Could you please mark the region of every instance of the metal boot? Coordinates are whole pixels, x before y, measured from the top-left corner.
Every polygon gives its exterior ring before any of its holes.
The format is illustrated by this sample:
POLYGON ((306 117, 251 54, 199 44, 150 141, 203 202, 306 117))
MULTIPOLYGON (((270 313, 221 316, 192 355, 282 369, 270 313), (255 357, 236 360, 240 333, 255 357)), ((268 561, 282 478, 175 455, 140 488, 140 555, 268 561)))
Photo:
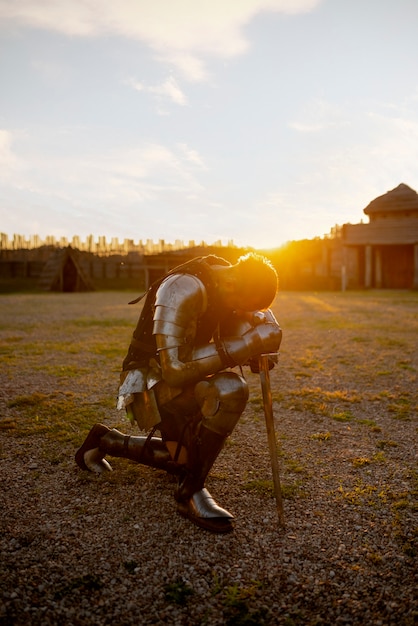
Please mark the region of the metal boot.
POLYGON ((184 476, 179 482, 175 495, 178 505, 178 512, 198 526, 210 531, 220 533, 230 532, 233 528, 232 521, 234 516, 226 510, 218 506, 204 485, 207 476, 222 448, 226 438, 212 431, 201 425, 199 435, 188 450, 189 460, 184 471, 184 476))
POLYGON ((157 437, 148 438, 144 436, 127 436, 115 429, 111 429, 101 424, 96 424, 89 433, 86 439, 75 455, 75 460, 81 469, 91 471, 98 474, 113 470, 108 462, 104 457, 107 453, 111 456, 125 458, 153 468, 161 469, 173 474, 180 474, 181 466, 174 462, 163 441, 157 437))

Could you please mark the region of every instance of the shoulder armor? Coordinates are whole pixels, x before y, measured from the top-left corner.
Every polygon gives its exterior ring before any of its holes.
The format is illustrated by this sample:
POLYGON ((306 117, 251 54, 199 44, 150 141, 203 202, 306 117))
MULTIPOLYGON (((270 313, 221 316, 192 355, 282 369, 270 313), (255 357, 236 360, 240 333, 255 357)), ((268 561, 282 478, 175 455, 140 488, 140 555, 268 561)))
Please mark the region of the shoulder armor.
POLYGON ((167 335, 175 337, 184 337, 190 325, 191 321, 195 321, 206 309, 207 305, 207 296, 205 288, 202 282, 194 276, 187 274, 175 274, 168 277, 162 282, 157 291, 155 301, 154 322, 153 333, 167 335))

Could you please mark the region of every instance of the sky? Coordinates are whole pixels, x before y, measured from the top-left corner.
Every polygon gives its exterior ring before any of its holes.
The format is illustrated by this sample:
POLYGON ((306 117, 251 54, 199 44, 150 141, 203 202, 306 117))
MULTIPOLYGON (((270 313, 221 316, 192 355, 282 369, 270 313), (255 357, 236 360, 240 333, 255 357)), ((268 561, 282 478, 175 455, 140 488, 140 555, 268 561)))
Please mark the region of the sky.
POLYGON ((0 0, 0 232, 8 235, 105 238, 233 243, 260 249, 277 248, 288 241, 325 236, 336 224, 368 222, 362 210, 376 197, 404 183, 418 191, 418 0, 117 0, 0 0))

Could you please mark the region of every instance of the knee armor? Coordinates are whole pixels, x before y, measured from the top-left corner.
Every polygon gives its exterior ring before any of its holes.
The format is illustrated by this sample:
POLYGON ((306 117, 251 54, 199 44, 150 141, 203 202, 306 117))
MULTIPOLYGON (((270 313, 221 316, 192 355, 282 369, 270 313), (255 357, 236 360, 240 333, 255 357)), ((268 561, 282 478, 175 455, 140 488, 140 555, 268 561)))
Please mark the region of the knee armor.
POLYGON ((228 436, 233 430, 247 403, 249 393, 246 381, 240 376, 233 372, 221 372, 204 381, 199 382, 195 387, 195 396, 201 410, 203 425, 208 429, 224 437, 228 436))

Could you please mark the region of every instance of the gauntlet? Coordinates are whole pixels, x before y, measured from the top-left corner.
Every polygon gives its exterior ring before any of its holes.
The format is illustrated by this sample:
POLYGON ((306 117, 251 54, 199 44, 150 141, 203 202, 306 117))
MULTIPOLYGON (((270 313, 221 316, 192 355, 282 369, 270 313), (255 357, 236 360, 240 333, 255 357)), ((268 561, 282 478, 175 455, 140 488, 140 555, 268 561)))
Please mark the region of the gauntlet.
POLYGON ((267 322, 251 328, 244 333, 241 337, 235 337, 220 339, 217 346, 218 352, 221 358, 227 366, 231 367, 235 365, 244 365, 252 358, 263 354, 274 353, 278 351, 281 342, 282 332, 277 323, 267 322))

